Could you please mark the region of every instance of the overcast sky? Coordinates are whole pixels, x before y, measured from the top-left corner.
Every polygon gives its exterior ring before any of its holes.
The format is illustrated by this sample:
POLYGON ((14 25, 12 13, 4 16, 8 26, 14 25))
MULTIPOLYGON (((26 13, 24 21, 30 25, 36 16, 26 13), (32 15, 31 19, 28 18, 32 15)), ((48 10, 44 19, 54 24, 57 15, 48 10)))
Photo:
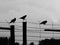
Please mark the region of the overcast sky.
MULTIPOLYGON (((37 22, 38 23, 40 20, 44 20, 47 19, 49 23, 52 23, 52 22, 56 24, 60 24, 60 0, 0 0, 0 22, 4 21, 5 22, 5 21, 10 21, 12 18, 16 17, 18 19, 19 22, 20 20, 18 18, 20 18, 21 16, 23 16, 23 15, 27 15, 27 20, 31 22, 32 21, 32 22, 37 22)), ((49 38, 50 38, 49 36, 51 36, 52 37, 53 34, 52 35, 50 35, 52 33, 48 34, 49 32, 45 33, 43 31, 42 36, 46 36, 47 37, 47 34, 49 38), (43 33, 44 33, 44 34, 43 33)), ((40 36, 40 32, 38 34, 37 33, 34 33, 32 32, 32 33, 30 33, 28 32, 28 35, 35 35, 36 36, 39 35, 40 36)), ((39 27, 39 25, 32 25, 32 27, 39 27)), ((35 39, 40 39, 40 38, 36 38, 34 37, 34 38, 28 38, 28 39, 34 39, 35 40, 35 39)), ((44 27, 42 25, 41 28, 43 27, 44 29, 45 27, 48 28, 48 27, 50 28, 49 26, 44 26, 44 27)), ((7 36, 8 34, 6 32, 4 33, 5 35, 4 36, 7 36)), ((2 36, 3 34, 1 31, 0 36, 2 36)), ((20 34, 20 32, 15 34, 20 34)), ((59 37, 60 34, 59 35, 58 34, 56 36, 58 36, 59 37)), ((31 26, 31 24, 28 25, 31 26)), ((17 38, 18 39, 21 37, 17 38)), ((18 25, 20 25, 19 23, 18 25)), ((23 34, 21 33, 21 34, 23 34)), ((4 24, 3 24, 4 25, 4 24)), ((6 25, 7 26, 7 25, 6 25)), ((20 28, 20 27, 19 28, 20 28)), ((55 28, 56 28, 56 27, 55 28)), ((60 28, 59 29, 60 29, 60 28)), ((35 30, 35 29, 34 30, 35 30)))
POLYGON ((29 21, 33 21, 33 20, 37 22, 42 19, 45 20, 42 18, 45 18, 46 19, 55 23, 59 23, 60 21, 60 16, 59 18, 60 14, 60 0, 0 0, 0 21, 3 20, 3 21, 8 20, 8 21, 15 17, 18 18, 26 14, 27 16, 28 14, 27 19, 29 21), (47 17, 48 18, 46 18, 46 17, 47 17))

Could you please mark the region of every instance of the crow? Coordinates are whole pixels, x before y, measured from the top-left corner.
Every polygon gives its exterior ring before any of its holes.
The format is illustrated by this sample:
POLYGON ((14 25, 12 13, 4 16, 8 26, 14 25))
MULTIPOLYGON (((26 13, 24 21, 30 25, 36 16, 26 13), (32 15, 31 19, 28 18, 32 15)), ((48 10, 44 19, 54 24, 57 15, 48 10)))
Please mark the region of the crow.
POLYGON ((25 15, 19 18, 20 19, 26 20, 25 19, 27 15, 25 15))
POLYGON ((12 19, 9 23, 13 23, 17 20, 16 19, 17 18, 12 19))
POLYGON ((47 22, 47 20, 44 21, 39 24, 44 24, 44 26, 47 22))

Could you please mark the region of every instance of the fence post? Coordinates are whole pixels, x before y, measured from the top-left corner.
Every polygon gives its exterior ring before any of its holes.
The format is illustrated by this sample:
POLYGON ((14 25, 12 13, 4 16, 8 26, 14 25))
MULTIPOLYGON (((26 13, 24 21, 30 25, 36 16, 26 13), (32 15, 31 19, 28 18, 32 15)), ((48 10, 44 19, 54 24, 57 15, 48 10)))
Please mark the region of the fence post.
POLYGON ((23 45, 27 45, 27 22, 24 22, 23 20, 23 45))
POLYGON ((10 32, 11 38, 10 36, 11 40, 11 45, 15 45, 15 29, 14 25, 11 25, 10 28, 10 32))

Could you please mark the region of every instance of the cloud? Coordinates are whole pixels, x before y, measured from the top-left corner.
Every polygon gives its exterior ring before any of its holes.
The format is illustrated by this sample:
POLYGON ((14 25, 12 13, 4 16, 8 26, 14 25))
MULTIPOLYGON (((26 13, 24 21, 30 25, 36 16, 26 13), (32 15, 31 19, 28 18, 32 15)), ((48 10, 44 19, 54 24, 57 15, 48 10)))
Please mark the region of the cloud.
POLYGON ((56 16, 60 14, 59 11, 60 11, 59 8, 58 8, 59 6, 57 6, 58 4, 55 3, 56 1, 54 2, 54 0, 0 0, 0 16, 2 16, 2 17, 19 17, 25 14, 27 14, 28 15, 28 19, 31 19, 32 20, 33 19, 34 20, 34 19, 37 20, 40 19, 41 17, 45 17, 46 16, 50 18, 51 21, 51 16, 50 15, 56 16), (56 4, 56 5, 55 5, 56 4), (57 6, 57 7, 56 7, 57 6))

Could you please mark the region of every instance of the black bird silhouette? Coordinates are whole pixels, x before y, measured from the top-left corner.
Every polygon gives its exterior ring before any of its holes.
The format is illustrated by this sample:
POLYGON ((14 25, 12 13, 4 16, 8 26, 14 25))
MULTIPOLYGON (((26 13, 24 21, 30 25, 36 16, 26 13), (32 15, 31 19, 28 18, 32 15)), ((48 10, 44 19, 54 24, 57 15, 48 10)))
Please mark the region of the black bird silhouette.
POLYGON ((15 18, 11 20, 12 21, 8 23, 14 23, 16 20, 16 18, 15 18))
POLYGON ((20 19, 26 20, 25 19, 27 15, 25 15, 19 18, 20 19))
POLYGON ((47 22, 47 20, 44 21, 39 24, 44 24, 44 26, 47 22))

